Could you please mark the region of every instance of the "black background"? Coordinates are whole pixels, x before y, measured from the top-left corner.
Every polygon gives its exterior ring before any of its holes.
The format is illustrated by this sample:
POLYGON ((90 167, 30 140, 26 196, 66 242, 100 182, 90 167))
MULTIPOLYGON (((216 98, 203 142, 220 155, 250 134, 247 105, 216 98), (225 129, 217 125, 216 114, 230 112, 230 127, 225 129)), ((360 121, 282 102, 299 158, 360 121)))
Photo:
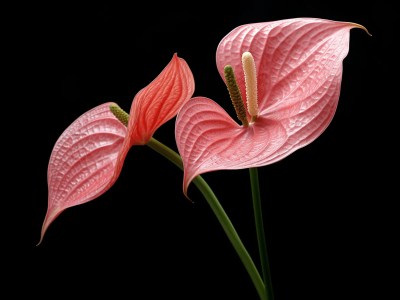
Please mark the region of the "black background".
MULTIPOLYGON (((192 184, 188 193, 196 203, 192 204, 182 195, 182 172, 146 146, 132 148, 117 182, 108 192, 92 202, 65 210, 50 226, 42 244, 36 248, 47 207, 47 165, 53 147, 60 134, 80 115, 95 106, 113 100, 128 112, 134 95, 153 80, 176 53, 188 62, 196 81, 195 96, 207 96, 217 101, 233 116, 233 112, 227 92, 215 66, 215 51, 219 42, 230 30, 242 24, 298 17, 315 17, 363 24, 373 37, 358 29, 351 29, 349 53, 345 60, 341 94, 337 112, 330 126, 316 141, 278 163, 259 169, 264 219, 276 300, 303 299, 362 299, 386 291, 391 283, 384 270, 394 240, 389 234, 394 224, 392 205, 398 196, 387 193, 397 175, 387 175, 396 170, 392 156, 394 145, 388 133, 394 119, 387 117, 397 101, 389 91, 394 86, 391 81, 396 52, 393 38, 395 25, 390 15, 395 9, 382 3, 368 5, 362 1, 247 1, 239 2, 175 2, 123 4, 111 1, 100 1, 90 5, 65 3, 21 6, 9 10, 11 17, 5 27, 7 36, 5 62, 11 65, 5 84, 12 91, 12 97, 3 101, 4 124, 5 166, 12 166, 5 171, 3 207, 3 268, 2 291, 9 290, 15 296, 26 294, 43 297, 103 297, 115 299, 257 299, 257 294, 243 266, 207 203, 192 184)), ((253 258, 258 265, 256 237, 253 221, 248 170, 214 172, 203 175, 219 199, 253 258)), ((176 150, 173 133, 174 119, 156 131, 155 138, 176 150)))

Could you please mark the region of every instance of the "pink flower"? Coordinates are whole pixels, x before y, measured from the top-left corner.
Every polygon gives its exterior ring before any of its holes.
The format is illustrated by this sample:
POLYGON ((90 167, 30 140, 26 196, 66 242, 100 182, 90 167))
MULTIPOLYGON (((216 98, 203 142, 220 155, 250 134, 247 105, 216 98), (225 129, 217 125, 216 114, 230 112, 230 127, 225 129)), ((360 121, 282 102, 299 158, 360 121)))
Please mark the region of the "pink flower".
POLYGON ((98 197, 107 191, 116 181, 121 171, 126 155, 132 146, 146 144, 160 126, 175 116, 182 105, 190 99, 194 91, 194 80, 192 72, 185 61, 174 54, 170 62, 158 76, 146 87, 139 91, 132 102, 128 126, 123 125, 110 110, 110 105, 117 105, 113 102, 105 103, 94 108, 83 114, 64 131, 57 141, 53 149, 48 166, 48 206, 41 232, 40 244, 47 229, 57 216, 67 208, 88 202, 98 197))
POLYGON ((359 24, 311 18, 296 18, 271 22, 247 24, 237 27, 225 36, 217 47, 216 60, 218 71, 225 82, 224 69, 228 64, 233 68, 243 102, 244 125, 240 125, 229 116, 225 110, 212 100, 205 97, 195 97, 183 106, 177 117, 175 132, 178 149, 184 164, 184 173, 183 188, 186 196, 189 183, 198 175, 217 170, 240 169, 264 166, 281 160, 297 150, 309 144, 321 135, 330 123, 335 113, 339 99, 342 76, 342 63, 348 52, 350 28, 365 28, 359 24))

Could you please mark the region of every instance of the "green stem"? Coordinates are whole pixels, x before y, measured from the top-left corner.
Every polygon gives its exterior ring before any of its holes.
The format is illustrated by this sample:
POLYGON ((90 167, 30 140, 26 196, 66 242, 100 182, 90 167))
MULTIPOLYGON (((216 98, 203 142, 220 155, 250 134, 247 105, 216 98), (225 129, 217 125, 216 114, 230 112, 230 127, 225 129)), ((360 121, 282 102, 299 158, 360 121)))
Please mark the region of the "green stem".
MULTIPOLYGON (((212 190, 206 182, 201 176, 197 176, 193 181, 193 182, 204 196, 221 225, 226 234, 240 258, 248 273, 258 293, 261 300, 271 300, 267 296, 264 284, 260 275, 251 257, 242 242, 233 225, 212 190)), ((146 145, 165 157, 181 169, 183 171, 183 164, 180 155, 168 147, 153 138, 152 137, 146 145)))
POLYGON ((274 300, 273 294, 269 264, 267 252, 267 246, 265 236, 262 212, 260 192, 258 176, 258 168, 249 168, 250 176, 252 194, 254 214, 255 218, 255 224, 256 228, 259 251, 261 265, 264 282, 265 287, 268 300, 274 300))

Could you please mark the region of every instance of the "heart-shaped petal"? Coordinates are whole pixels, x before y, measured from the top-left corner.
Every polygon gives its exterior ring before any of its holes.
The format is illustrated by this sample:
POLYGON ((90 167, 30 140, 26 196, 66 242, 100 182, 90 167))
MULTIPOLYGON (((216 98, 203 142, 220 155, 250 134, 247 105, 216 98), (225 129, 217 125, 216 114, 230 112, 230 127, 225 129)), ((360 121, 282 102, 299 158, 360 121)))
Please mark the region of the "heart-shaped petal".
POLYGON ((193 94, 195 86, 194 78, 190 68, 184 59, 178 57, 176 52, 169 63, 155 79, 148 85, 137 93, 132 103, 129 116, 127 136, 123 142, 120 153, 117 158, 117 162, 114 175, 111 179, 111 185, 117 180, 121 172, 124 161, 131 147, 135 145, 143 145, 147 143, 159 127, 174 117, 185 103, 189 101, 193 94))
POLYGON ((218 71, 225 82, 224 70, 227 65, 232 66, 245 105, 247 107, 245 74, 242 65, 242 54, 249 51, 254 59, 257 81, 257 91, 251 92, 258 95, 259 115, 250 126, 240 127, 228 116, 224 110, 209 99, 199 97, 187 103, 180 112, 176 124, 176 137, 178 148, 184 163, 185 171, 183 188, 186 195, 188 185, 194 177, 206 172, 225 169, 239 169, 263 166, 279 161, 318 138, 324 131, 333 119, 338 103, 342 77, 342 63, 349 51, 349 33, 351 28, 360 28, 368 32, 363 26, 353 23, 310 18, 299 18, 270 22, 248 24, 237 27, 225 36, 218 46, 216 56, 218 71))
POLYGON ((109 108, 112 102, 108 102, 93 108, 76 119, 61 135, 53 148, 48 167, 48 208, 42 228, 40 242, 49 226, 61 212, 70 207, 84 203, 96 198, 108 190, 117 164, 117 158, 121 150, 128 129, 113 115, 109 108))

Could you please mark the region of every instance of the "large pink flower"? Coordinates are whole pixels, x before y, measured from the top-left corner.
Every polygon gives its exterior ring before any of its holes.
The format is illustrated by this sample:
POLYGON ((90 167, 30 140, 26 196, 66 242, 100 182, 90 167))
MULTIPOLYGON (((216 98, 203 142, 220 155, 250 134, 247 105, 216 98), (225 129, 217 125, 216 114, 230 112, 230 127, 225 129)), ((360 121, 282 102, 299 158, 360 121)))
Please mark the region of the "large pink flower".
POLYGON ((249 107, 245 114, 248 125, 240 125, 234 120, 214 101, 205 97, 196 97, 185 104, 177 116, 175 132, 178 149, 184 163, 184 177, 183 188, 186 195, 189 183, 198 175, 207 172, 225 169, 239 169, 264 166, 278 161, 310 143, 320 136, 332 120, 338 104, 342 77, 342 63, 348 52, 350 29, 357 27, 366 30, 363 26, 353 23, 310 18, 297 18, 285 20, 248 24, 237 27, 225 36, 218 46, 216 54, 217 69, 225 82, 224 67, 228 65, 232 66, 245 107, 249 107), (247 58, 252 56, 254 60, 249 72, 255 71, 253 81, 243 65, 242 56, 245 52, 247 58), (253 94, 253 100, 248 104, 249 94, 253 94))
POLYGON ((41 233, 40 244, 48 227, 61 212, 70 207, 85 203, 98 197, 107 191, 115 182, 119 176, 126 156, 130 148, 134 145, 145 145, 160 126, 175 116, 182 105, 190 99, 194 91, 194 80, 192 72, 185 61, 174 54, 170 62, 158 76, 147 86, 138 92, 131 105, 128 127, 124 126, 114 115, 110 110, 110 105, 117 105, 113 102, 105 103, 94 108, 83 114, 64 131, 57 141, 53 149, 48 166, 48 207, 41 233))

